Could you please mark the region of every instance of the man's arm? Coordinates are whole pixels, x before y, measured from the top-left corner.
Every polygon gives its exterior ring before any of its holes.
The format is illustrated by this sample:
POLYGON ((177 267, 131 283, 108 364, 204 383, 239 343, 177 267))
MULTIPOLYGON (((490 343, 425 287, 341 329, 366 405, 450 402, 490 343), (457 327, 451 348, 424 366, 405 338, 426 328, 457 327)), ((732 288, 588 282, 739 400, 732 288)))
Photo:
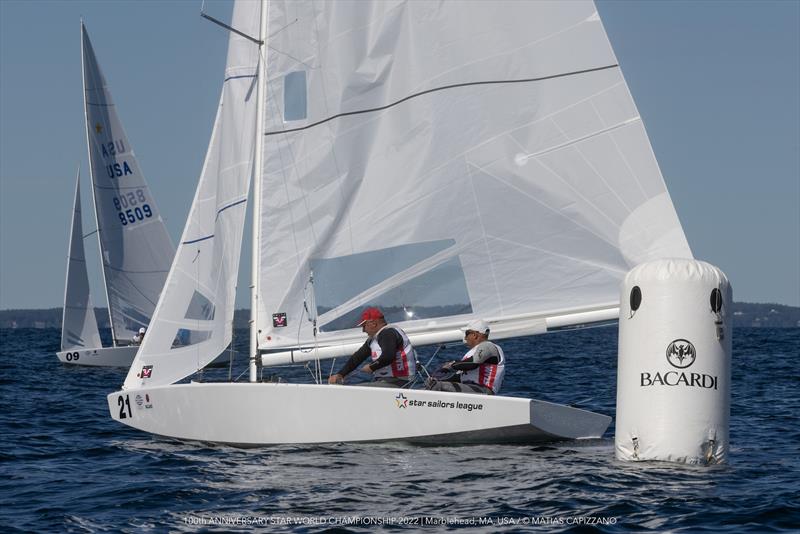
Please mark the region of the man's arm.
POLYGON ((489 342, 483 342, 478 346, 474 355, 467 359, 457 362, 452 365, 453 369, 461 371, 469 371, 477 368, 483 364, 495 364, 499 363, 499 352, 494 344, 489 342))
POLYGON ((370 343, 370 338, 355 352, 351 356, 342 368, 337 374, 342 376, 346 376, 354 370, 371 354, 370 343))

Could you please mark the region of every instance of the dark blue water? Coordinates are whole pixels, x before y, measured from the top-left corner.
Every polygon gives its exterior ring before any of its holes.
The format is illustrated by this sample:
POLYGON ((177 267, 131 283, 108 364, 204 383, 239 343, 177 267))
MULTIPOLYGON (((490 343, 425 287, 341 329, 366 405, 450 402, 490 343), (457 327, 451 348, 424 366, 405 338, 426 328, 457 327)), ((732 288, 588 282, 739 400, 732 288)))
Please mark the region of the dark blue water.
MULTIPOLYGON (((613 532, 670 531, 789 531, 800 527, 800 426, 798 422, 800 329, 738 329, 734 333, 730 464, 712 467, 622 463, 613 458, 613 425, 602 440, 535 446, 426 447, 390 444, 303 446, 279 446, 245 450, 174 441, 150 436, 110 420, 105 396, 121 384, 125 371, 61 366, 55 358, 60 336, 57 330, 3 330, 0 339, 0 528, 28 532, 305 531, 441 530, 471 527, 484 532, 598 530, 613 532)), ((510 361, 503 393, 568 403, 615 415, 616 327, 561 333, 503 342, 510 361)), ((306 369, 280 370, 288 378, 307 378, 306 369)), ((441 360, 458 356, 464 347, 453 346, 441 360)), ((207 378, 228 376, 226 368, 207 372, 207 378)), ((246 344, 246 331, 237 336, 246 344)))

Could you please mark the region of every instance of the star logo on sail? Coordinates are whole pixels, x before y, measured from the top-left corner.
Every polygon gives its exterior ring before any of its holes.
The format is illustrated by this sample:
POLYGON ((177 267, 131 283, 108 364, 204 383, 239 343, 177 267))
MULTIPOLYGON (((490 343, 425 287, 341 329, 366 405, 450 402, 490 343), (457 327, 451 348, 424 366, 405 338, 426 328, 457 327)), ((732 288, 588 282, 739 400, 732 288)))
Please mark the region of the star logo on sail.
POLYGON ((408 406, 408 400, 404 395, 401 391, 395 399, 398 408, 407 408, 408 406))
POLYGON ((97 134, 99 134, 103 131, 103 127, 100 123, 96 123, 95 128, 97 134))

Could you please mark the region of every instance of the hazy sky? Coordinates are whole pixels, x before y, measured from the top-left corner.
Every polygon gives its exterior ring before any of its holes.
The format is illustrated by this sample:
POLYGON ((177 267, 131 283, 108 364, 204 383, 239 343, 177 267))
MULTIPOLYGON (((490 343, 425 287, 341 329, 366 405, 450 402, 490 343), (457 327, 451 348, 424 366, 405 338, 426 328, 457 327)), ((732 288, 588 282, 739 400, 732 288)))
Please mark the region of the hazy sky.
MULTIPOLYGON (((227 41, 226 32, 199 17, 201 1, 82 1, 0 0, 0 309, 62 306, 69 225, 77 166, 89 178, 83 113, 79 21, 83 17, 122 121, 175 243, 179 240, 206 150, 221 85, 227 41)), ((599 1, 598 9, 646 127, 694 255, 721 268, 732 281, 735 300, 800 305, 800 1, 599 1)), ((95 305, 104 305, 96 240, 86 240, 95 305)), ((89 184, 82 185, 85 233, 94 229, 89 184)), ((229 21, 231 2, 206 1, 207 12, 229 21)), ((240 280, 249 280, 249 236, 246 241, 240 280)), ((240 284, 237 306, 248 307, 247 282, 240 284)))

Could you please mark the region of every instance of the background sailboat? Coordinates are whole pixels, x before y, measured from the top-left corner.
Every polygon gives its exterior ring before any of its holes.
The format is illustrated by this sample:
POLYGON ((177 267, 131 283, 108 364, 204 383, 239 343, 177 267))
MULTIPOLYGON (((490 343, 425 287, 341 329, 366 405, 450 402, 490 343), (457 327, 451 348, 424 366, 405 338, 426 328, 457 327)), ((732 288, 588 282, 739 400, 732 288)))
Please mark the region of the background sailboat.
MULTIPOLYGON (((104 77, 98 64, 85 26, 81 22, 82 58, 87 140, 91 171, 93 196, 105 287, 110 317, 113 347, 103 349, 98 340, 88 345, 65 347, 58 354, 60 361, 84 365, 129 366, 139 346, 131 346, 132 339, 141 327, 148 327, 174 255, 174 248, 158 209, 119 118, 104 77)), ((65 326, 70 321, 65 303, 65 326)), ((68 275, 67 284, 72 283, 68 275)))
POLYGON ((61 349, 59 356, 62 361, 79 363, 82 349, 96 350, 102 346, 94 310, 90 295, 90 288, 86 265, 81 213, 80 186, 80 172, 76 178, 76 183, 72 221, 71 222, 62 324, 61 349))
MULTIPOLYGON (((112 417, 139 429, 174 437, 241 444, 399 439, 432 442, 528 441, 600 436, 611 420, 607 416, 527 399, 303 384, 174 384, 212 360, 230 341, 230 324, 250 161, 254 163, 254 242, 250 380, 256 383, 258 366, 334 357, 352 352, 364 339, 354 319, 364 305, 378 305, 418 344, 460 340, 459 327, 477 316, 490 321, 493 340, 617 318, 619 282, 632 265, 660 257, 692 257, 637 111, 592 2, 271 2, 261 12, 261 57, 255 113, 251 80, 259 49, 253 41, 232 33, 222 100, 198 192, 150 332, 120 391, 107 397, 112 417), (460 403, 479 403, 480 409, 461 411, 460 403), (256 128, 254 155, 246 139, 256 128), (225 415, 234 409, 242 416, 234 422, 225 415), (130 396, 149 398, 143 408, 130 396), (360 414, 343 424, 341 414, 360 414)), ((238 2, 231 25, 245 35, 254 35, 255 3, 238 2)), ((524 365, 531 355, 509 355, 509 366, 524 365)))

